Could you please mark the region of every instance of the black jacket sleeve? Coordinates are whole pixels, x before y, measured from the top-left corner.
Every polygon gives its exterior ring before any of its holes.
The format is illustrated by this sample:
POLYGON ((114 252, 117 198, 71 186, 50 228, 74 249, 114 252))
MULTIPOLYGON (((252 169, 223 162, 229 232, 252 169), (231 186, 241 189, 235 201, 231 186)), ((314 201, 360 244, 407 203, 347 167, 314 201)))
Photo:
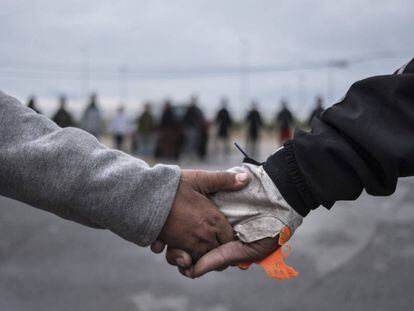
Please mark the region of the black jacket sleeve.
POLYGON ((319 118, 313 118, 311 132, 300 131, 280 149, 268 158, 263 167, 272 179, 287 202, 302 216, 306 216, 310 210, 322 205, 329 209, 337 200, 355 200, 361 193, 364 188, 369 194, 379 196, 392 194, 395 190, 398 177, 414 176, 414 59, 392 75, 376 76, 354 83, 341 101, 324 111, 319 118))

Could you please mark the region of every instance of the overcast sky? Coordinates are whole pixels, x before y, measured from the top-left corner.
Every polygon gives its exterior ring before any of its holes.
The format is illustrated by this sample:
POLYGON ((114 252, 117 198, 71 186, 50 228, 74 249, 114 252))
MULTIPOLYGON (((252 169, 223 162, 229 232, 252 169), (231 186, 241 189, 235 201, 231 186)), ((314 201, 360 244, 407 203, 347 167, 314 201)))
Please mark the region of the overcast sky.
POLYGON ((85 102, 86 93, 96 91, 100 94, 101 105, 110 114, 120 102, 125 102, 131 114, 138 111, 145 100, 159 102, 168 97, 180 102, 187 100, 191 94, 198 94, 202 105, 210 116, 216 108, 220 97, 226 96, 230 99, 232 111, 240 116, 244 113, 251 99, 257 99, 268 117, 276 111, 281 98, 287 99, 295 112, 303 118, 310 110, 316 94, 323 94, 328 106, 341 97, 352 82, 371 75, 387 74, 406 62, 414 53, 413 15, 414 0, 331 1, 259 0, 118 1, 54 0, 38 1, 0 0, 0 89, 25 101, 30 94, 37 94, 41 108, 48 113, 54 110, 57 94, 64 93, 68 95, 72 112, 79 114, 85 102), (367 58, 371 61, 351 65, 342 69, 321 69, 265 73, 233 74, 242 67, 271 66, 287 68, 301 68, 310 63, 324 64, 331 60, 360 58, 367 58))

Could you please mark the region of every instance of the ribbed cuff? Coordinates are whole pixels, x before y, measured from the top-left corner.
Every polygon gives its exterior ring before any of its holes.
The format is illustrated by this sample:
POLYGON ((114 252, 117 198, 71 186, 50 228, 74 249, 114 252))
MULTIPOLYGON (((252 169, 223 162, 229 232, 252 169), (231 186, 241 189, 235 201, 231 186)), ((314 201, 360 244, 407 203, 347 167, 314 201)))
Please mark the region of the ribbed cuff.
POLYGON ((151 199, 150 202, 155 205, 152 206, 147 210, 149 214, 145 220, 145 224, 142 225, 142 229, 140 233, 136 235, 137 237, 135 243, 145 247, 154 242, 159 235, 170 213, 180 181, 181 171, 179 167, 175 165, 162 165, 158 164, 153 168, 162 170, 162 174, 163 180, 159 179, 159 189, 154 187, 152 190, 156 199, 151 199))
POLYGON ((287 142, 284 147, 269 157, 263 166, 266 172, 272 180, 288 204, 298 213, 304 218, 312 209, 316 209, 320 204, 315 200, 301 172, 300 171, 295 158, 293 147, 291 142, 287 142))

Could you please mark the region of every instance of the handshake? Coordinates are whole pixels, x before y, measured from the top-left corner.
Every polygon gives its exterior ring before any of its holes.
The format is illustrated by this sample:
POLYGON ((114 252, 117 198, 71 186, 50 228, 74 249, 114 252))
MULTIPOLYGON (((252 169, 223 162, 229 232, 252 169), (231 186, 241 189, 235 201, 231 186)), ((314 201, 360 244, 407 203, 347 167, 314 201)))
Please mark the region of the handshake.
POLYGON ((166 259, 169 264, 177 266, 181 274, 190 278, 197 278, 211 271, 221 271, 230 266, 238 266, 242 269, 247 269, 251 263, 257 263, 264 268, 269 277, 280 279, 287 279, 298 275, 295 270, 284 263, 283 258, 287 256, 284 245, 297 228, 302 222, 302 218, 283 198, 273 182, 259 163, 247 162, 241 167, 236 167, 223 172, 215 172, 182 170, 181 179, 170 213, 158 238, 151 246, 152 252, 161 253, 167 245, 166 259))

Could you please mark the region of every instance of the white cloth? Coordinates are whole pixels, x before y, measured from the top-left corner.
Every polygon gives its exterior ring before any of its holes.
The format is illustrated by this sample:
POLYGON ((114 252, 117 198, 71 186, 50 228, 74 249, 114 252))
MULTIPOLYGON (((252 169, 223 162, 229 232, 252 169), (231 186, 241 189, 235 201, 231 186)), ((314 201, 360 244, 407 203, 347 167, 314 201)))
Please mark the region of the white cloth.
POLYGON ((126 134, 130 131, 130 127, 128 118, 122 113, 120 113, 116 115, 113 120, 112 120, 110 129, 112 133, 117 134, 125 135, 126 134))
POLYGON ((292 235, 302 222, 302 218, 283 198, 279 191, 265 171, 262 166, 258 166, 253 164, 244 163, 242 167, 235 167, 228 170, 230 172, 247 172, 251 178, 249 185, 240 191, 219 192, 211 196, 212 200, 226 217, 232 225, 239 239, 244 242, 249 243, 265 238, 277 236, 285 225, 289 227, 292 235))

